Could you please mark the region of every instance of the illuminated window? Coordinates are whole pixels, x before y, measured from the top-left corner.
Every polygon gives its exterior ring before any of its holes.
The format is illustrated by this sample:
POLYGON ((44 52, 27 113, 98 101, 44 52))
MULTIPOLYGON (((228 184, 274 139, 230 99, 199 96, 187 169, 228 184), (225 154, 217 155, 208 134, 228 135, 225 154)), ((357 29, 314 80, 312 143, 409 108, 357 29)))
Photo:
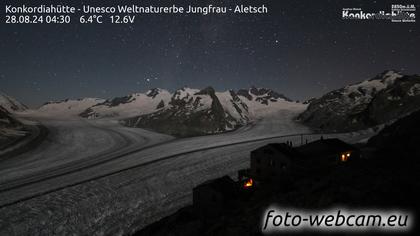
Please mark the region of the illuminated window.
POLYGON ((248 180, 244 182, 243 187, 245 188, 249 188, 253 186, 253 179, 252 178, 248 179, 248 180))
POLYGON ((348 161, 349 156, 350 158, 351 153, 347 152, 349 153, 342 153, 340 159, 343 163, 344 162, 348 161))

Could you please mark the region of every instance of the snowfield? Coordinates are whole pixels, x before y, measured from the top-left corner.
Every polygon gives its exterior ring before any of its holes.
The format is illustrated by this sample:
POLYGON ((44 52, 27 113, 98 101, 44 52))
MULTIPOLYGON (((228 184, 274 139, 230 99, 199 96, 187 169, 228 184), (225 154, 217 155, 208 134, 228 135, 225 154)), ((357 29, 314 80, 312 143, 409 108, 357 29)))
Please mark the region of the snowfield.
MULTIPOLYGON (((26 118, 36 120, 47 126, 51 133, 45 141, 35 149, 12 159, 0 161, 0 235, 121 235, 133 232, 163 217, 192 202, 192 188, 202 182, 228 174, 235 177, 236 171, 249 166, 249 151, 267 143, 291 141, 297 146, 300 142, 302 133, 304 139, 310 141, 321 137, 304 126, 293 121, 294 117, 305 109, 305 105, 289 103, 289 106, 270 111, 262 109, 254 111, 257 118, 254 122, 235 131, 216 135, 179 139, 141 129, 123 127, 116 121, 109 119, 89 120, 69 115, 52 118, 36 112, 27 112, 20 115, 26 118)), ((350 142, 365 140, 375 133, 371 130, 364 132, 330 135, 324 137, 334 136, 350 142)))
POLYGON ((90 106, 84 109, 91 108, 83 112, 83 116, 93 119, 99 117, 113 117, 126 118, 150 113, 154 111, 161 102, 165 105, 170 101, 171 95, 167 90, 161 89, 156 89, 150 90, 145 94, 141 93, 135 93, 127 96, 104 101, 101 103, 90 106))
POLYGON ((52 101, 48 102, 40 107, 38 110, 39 115, 45 114, 50 117, 52 115, 61 117, 76 116, 86 109, 99 103, 101 103, 105 101, 104 99, 96 98, 84 98, 76 100, 68 99, 60 101, 52 101))

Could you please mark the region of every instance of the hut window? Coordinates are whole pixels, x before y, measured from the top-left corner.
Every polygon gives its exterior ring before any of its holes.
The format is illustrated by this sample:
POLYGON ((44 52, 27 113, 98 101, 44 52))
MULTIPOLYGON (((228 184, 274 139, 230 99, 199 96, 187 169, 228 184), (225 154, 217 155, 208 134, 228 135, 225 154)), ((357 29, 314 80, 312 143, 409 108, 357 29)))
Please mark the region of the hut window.
POLYGON ((260 164, 261 163, 261 159, 262 158, 258 157, 256 159, 257 164, 260 164))
POLYGON ((253 179, 251 178, 247 180, 246 180, 243 185, 244 188, 249 188, 253 186, 253 179))
POLYGON ((342 153, 340 157, 340 161, 343 162, 349 161, 348 160, 351 155, 351 153, 349 152, 345 153, 342 153))

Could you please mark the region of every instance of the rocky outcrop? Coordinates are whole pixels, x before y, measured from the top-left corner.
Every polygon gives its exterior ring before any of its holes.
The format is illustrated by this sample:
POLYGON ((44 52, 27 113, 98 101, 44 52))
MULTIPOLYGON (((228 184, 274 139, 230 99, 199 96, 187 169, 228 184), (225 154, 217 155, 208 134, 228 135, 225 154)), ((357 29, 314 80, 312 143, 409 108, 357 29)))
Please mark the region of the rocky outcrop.
POLYGON ((19 112, 24 111, 28 109, 26 106, 15 99, 7 95, 0 92, 0 105, 1 107, 9 112, 19 112))
POLYGON ((339 89, 330 92, 320 98, 313 100, 305 111, 297 118, 304 123, 314 128, 329 131, 337 132, 352 131, 362 129, 389 122, 419 109, 420 109, 420 76, 416 75, 406 75, 393 71, 386 71, 371 79, 339 89))

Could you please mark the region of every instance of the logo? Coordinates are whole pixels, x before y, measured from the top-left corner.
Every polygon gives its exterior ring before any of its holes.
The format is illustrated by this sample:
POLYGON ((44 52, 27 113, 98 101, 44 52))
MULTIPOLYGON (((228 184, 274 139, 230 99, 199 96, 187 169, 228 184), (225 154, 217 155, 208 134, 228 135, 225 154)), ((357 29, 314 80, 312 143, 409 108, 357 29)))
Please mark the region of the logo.
POLYGON ((345 20, 387 20, 392 22, 401 23, 411 23, 416 22, 416 8, 414 4, 405 5, 399 4, 392 4, 389 11, 382 10, 375 12, 365 11, 361 8, 342 8, 342 19, 345 20))

